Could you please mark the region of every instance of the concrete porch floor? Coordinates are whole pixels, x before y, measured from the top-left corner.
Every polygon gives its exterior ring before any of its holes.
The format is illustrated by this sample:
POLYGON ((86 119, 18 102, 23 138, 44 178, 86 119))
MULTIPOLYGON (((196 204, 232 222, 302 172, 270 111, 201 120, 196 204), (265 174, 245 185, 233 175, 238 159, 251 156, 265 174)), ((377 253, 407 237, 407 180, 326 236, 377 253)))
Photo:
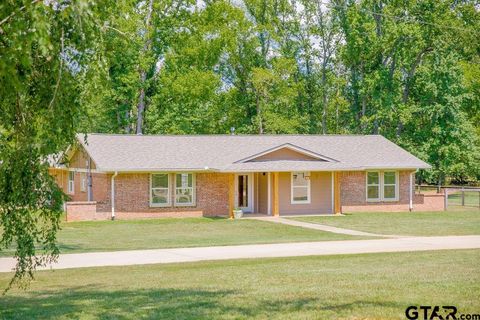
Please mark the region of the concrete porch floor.
MULTIPOLYGON (((281 214, 277 217, 285 218, 294 217, 310 217, 314 216, 327 217, 344 216, 341 214, 334 214, 330 213, 324 214, 326 213, 320 214, 322 213, 316 214, 304 214, 301 213, 297 214, 281 214)), ((266 214, 260 213, 244 213, 242 219, 245 218, 253 218, 268 217, 275 218, 274 216, 266 214)))

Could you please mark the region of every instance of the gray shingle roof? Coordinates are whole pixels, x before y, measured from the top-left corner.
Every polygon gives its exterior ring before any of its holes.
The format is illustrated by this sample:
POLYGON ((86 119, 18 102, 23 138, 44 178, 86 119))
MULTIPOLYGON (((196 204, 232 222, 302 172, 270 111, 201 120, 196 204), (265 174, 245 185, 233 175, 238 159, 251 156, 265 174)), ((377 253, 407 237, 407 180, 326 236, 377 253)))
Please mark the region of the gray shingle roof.
POLYGON ((86 143, 83 135, 78 135, 78 139, 95 162, 98 170, 107 171, 162 171, 215 170, 228 172, 241 171, 315 171, 381 169, 391 168, 404 169, 430 168, 429 165, 380 135, 191 135, 126 135, 88 134, 86 143), (337 161, 296 161, 288 160, 253 162, 237 162, 248 157, 285 144, 289 144, 332 159, 337 161))

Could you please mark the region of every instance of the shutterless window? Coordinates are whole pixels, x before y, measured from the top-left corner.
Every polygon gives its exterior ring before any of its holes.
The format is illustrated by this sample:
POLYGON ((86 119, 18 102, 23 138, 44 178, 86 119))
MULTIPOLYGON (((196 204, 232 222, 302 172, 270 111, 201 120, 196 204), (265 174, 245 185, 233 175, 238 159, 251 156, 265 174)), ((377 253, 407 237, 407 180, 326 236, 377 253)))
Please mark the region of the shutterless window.
POLYGON ((380 198, 380 172, 367 172, 367 200, 379 200, 380 198))
POLYGON ((306 204, 310 203, 310 187, 309 172, 292 172, 291 177, 291 204, 306 204))
POLYGON ((74 194, 74 182, 75 172, 73 171, 69 171, 68 176, 68 193, 74 194))
POLYGON ((170 201, 169 176, 168 174, 151 174, 151 206, 166 206, 170 205, 170 201))
POLYGON ((81 180, 80 189, 82 192, 86 192, 86 186, 87 184, 86 179, 86 175, 87 174, 83 173, 81 175, 81 180))
POLYGON ((189 206, 194 205, 195 201, 195 176, 191 173, 177 173, 175 181, 176 181, 175 201, 175 205, 182 206, 189 206))
POLYGON ((397 175, 395 171, 386 171, 384 172, 383 173, 383 198, 386 200, 395 200, 397 197, 397 189, 396 191, 397 185, 397 175))

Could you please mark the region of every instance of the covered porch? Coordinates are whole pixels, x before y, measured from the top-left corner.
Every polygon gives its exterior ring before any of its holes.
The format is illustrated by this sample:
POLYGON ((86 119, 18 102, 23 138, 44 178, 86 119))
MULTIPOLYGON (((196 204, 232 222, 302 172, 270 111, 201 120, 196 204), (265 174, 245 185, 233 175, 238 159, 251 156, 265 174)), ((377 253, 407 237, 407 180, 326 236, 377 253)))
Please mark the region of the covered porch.
POLYGON ((247 216, 281 216, 331 214, 339 214, 341 210, 339 176, 338 172, 328 171, 284 171, 280 172, 239 172, 231 174, 229 189, 229 214, 232 219, 234 209, 241 209, 247 216))

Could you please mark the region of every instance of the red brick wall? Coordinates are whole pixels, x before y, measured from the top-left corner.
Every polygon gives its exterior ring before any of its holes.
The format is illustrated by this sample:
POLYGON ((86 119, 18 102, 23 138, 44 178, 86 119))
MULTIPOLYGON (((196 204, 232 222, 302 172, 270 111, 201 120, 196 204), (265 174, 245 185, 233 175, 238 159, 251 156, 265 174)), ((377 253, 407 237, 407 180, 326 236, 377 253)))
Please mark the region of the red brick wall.
MULTIPOLYGON (((120 173, 115 178, 115 215, 119 218, 133 218, 156 217, 181 216, 201 216, 228 215, 229 206, 229 200, 228 196, 229 188, 229 180, 230 174, 208 173, 196 173, 196 206, 178 207, 172 205, 171 207, 150 207, 150 193, 149 185, 150 174, 146 173, 132 174, 126 174, 120 173)), ((100 197, 94 191, 94 199, 98 202, 97 207, 97 211, 102 212, 111 212, 111 174, 105 176, 103 184, 106 185, 104 194, 100 197)), ((172 186, 171 191, 171 196, 173 197, 174 191, 172 186)), ((173 175, 170 180, 173 181, 173 175)))
MULTIPOLYGON (((361 205, 366 204, 366 171, 353 171, 351 172, 342 172, 340 177, 341 191, 341 201, 342 205, 361 205)), ((395 203, 409 203, 409 176, 412 171, 399 171, 399 201, 395 203)))
MULTIPOLYGON (((102 173, 92 173, 92 189, 93 201, 104 203, 107 199, 107 186, 110 183, 106 174, 102 173)), ((69 194, 67 189, 68 181, 68 171, 65 171, 65 181, 63 191, 70 197, 70 201, 88 201, 88 196, 87 192, 88 188, 87 184, 88 182, 86 179, 86 186, 85 191, 81 191, 81 180, 83 175, 87 179, 87 172, 75 172, 74 181, 74 194, 69 194)))
POLYGON ((77 221, 100 220, 104 220, 110 218, 104 214, 106 213, 101 213, 97 212, 96 207, 96 201, 87 202, 89 201, 78 201, 76 202, 66 202, 66 216, 67 221, 77 221))
MULTIPOLYGON (((365 211, 384 212, 405 211, 409 211, 409 186, 410 180, 409 175, 414 171, 399 171, 399 201, 375 202, 366 202, 366 171, 355 171, 353 172, 342 172, 340 177, 341 203, 343 212, 358 212, 365 211)), ((413 211, 438 211, 444 209, 444 198, 442 194, 433 196, 421 195, 414 195, 413 202, 413 211)))

